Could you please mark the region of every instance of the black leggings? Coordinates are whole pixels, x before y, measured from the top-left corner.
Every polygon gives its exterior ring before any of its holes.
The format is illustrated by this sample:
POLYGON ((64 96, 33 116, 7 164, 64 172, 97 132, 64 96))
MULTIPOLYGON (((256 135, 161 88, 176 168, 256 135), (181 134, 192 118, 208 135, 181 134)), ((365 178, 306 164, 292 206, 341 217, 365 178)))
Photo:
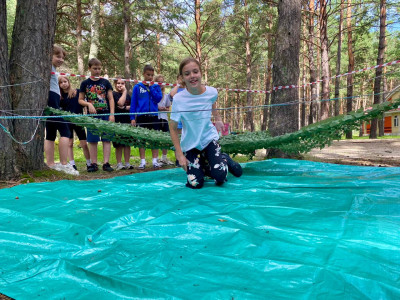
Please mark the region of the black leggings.
POLYGON ((186 186, 195 189, 201 188, 204 184, 204 176, 208 176, 214 179, 217 185, 222 185, 226 180, 228 169, 226 160, 222 158, 221 153, 221 148, 217 141, 214 140, 207 145, 207 147, 202 150, 192 149, 186 152, 185 156, 189 162, 187 170, 187 181, 186 186))

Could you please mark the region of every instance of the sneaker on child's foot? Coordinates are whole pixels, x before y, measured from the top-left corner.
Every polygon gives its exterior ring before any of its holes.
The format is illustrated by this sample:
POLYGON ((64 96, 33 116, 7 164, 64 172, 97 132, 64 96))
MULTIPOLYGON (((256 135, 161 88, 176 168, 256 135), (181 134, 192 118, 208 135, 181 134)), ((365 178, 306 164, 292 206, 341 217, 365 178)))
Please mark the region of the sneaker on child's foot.
POLYGON ((56 164, 54 168, 55 170, 63 172, 67 174, 74 175, 79 175, 79 172, 73 169, 73 167, 69 164, 68 163, 64 165, 60 164, 56 164))
POLYGON ((235 162, 229 155, 225 153, 221 153, 222 158, 227 160, 228 171, 236 177, 240 177, 242 174, 242 168, 239 163, 235 162))
POLYGON ((158 162, 154 162, 153 164, 153 168, 156 169, 160 169, 161 167, 161 166, 158 162))
POLYGON ((87 167, 87 171, 90 172, 94 172, 98 171, 98 167, 97 163, 92 163, 91 165, 87 167))
POLYGON ((144 170, 146 166, 146 164, 144 163, 140 163, 140 165, 138 167, 139 170, 144 170))
POLYGON ((103 165, 102 167, 103 171, 110 172, 114 171, 114 170, 110 165, 108 162, 104 164, 103 165))
POLYGON ((131 170, 135 168, 129 163, 125 163, 125 167, 124 168, 128 170, 129 168, 131 170))
POLYGON ((122 163, 118 163, 116 167, 117 172, 118 170, 122 170, 126 168, 125 167, 122 163))
POLYGON ((160 163, 166 165, 174 165, 173 161, 172 163, 168 158, 162 159, 164 158, 161 158, 160 163))
POLYGON ((72 166, 74 170, 77 170, 77 168, 75 164, 72 164, 74 165, 70 165, 72 166))

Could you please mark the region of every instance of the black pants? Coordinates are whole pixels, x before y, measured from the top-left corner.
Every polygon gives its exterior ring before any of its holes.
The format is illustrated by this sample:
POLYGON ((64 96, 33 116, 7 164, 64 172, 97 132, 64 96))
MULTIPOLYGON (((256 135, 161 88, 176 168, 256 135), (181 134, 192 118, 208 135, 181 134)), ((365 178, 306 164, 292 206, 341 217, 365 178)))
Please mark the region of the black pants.
POLYGON ((186 186, 195 189, 201 188, 204 184, 204 176, 208 176, 214 179, 217 185, 222 185, 226 180, 227 175, 228 171, 227 164, 226 160, 222 158, 221 153, 221 148, 217 141, 213 140, 204 150, 192 149, 185 153, 185 156, 189 162, 187 170, 187 181, 186 186))

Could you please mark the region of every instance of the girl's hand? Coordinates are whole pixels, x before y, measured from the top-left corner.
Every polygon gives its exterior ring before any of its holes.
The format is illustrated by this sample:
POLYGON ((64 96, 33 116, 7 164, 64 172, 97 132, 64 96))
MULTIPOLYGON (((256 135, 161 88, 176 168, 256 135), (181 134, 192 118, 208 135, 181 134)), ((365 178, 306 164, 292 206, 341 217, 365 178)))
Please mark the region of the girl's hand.
POLYGON ((136 121, 135 120, 131 120, 131 124, 132 126, 136 126, 136 121))
POLYGON ((159 111, 165 111, 166 109, 166 107, 162 106, 164 107, 159 107, 159 111))
POLYGON ((185 170, 183 171, 187 172, 187 167, 189 162, 188 161, 184 155, 182 153, 181 155, 177 155, 177 161, 178 159, 180 166, 185 170))
POLYGON ((221 132, 221 134, 222 134, 224 127, 224 123, 221 121, 216 121, 215 124, 215 126, 217 130, 217 132, 221 132))
POLYGON ((109 118, 110 123, 111 122, 115 122, 115 118, 114 115, 110 115, 109 118))

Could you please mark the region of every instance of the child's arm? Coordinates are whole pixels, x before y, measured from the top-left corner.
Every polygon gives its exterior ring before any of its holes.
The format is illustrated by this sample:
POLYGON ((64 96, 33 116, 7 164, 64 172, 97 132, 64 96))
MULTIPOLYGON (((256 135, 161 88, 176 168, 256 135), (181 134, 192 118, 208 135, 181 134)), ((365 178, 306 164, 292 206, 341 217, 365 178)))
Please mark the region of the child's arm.
POLYGON ((219 113, 219 110, 217 110, 216 104, 215 102, 212 106, 212 114, 214 118, 215 122, 215 126, 217 130, 217 132, 222 132, 224 128, 224 122, 223 124, 222 119, 219 113))
POLYGON ((110 112, 109 121, 111 122, 115 122, 115 115, 114 117, 115 109, 115 104, 113 95, 112 90, 113 89, 109 89, 107 92, 107 97, 109 100, 109 104, 110 112))
POLYGON ((136 126, 136 122, 135 119, 136 115, 135 115, 137 107, 137 98, 138 96, 136 92, 137 90, 136 85, 133 89, 132 93, 131 102, 130 110, 131 116, 130 114, 131 124, 132 126, 136 126))
POLYGON ((158 104, 162 99, 162 92, 160 86, 157 84, 153 84, 155 85, 150 86, 150 93, 151 97, 150 97, 154 104, 158 104))
POLYGON ((125 86, 124 85, 122 94, 117 103, 118 107, 121 109, 123 109, 127 98, 127 90, 125 86))
POLYGON ((172 120, 170 120, 169 125, 171 139, 175 148, 175 152, 176 158, 179 162, 179 163, 185 171, 186 172, 187 172, 187 168, 188 162, 186 158, 183 154, 180 144, 179 138, 178 129, 177 130, 178 123, 172 120))
POLYGON ((88 108, 89 112, 89 114, 96 114, 96 110, 93 105, 89 102, 85 101, 85 93, 81 92, 79 92, 79 97, 78 101, 81 106, 86 107, 88 108))

